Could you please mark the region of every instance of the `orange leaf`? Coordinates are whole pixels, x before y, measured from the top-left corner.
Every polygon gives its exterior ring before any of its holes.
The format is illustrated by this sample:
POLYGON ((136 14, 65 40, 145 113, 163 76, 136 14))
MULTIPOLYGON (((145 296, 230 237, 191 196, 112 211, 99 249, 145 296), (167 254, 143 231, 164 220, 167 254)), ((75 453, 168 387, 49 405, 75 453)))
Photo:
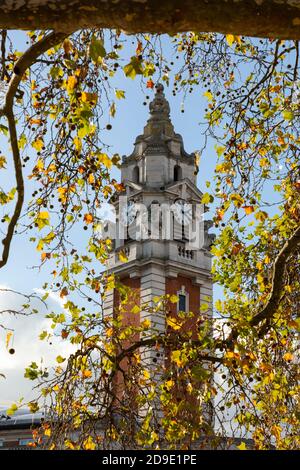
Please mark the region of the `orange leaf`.
POLYGON ((288 362, 293 360, 293 354, 292 354, 288 352, 286 353, 285 353, 283 357, 285 361, 289 361, 288 362))
POLYGON ((68 295, 68 291, 66 287, 63 287, 63 288, 60 293, 60 297, 62 298, 68 295))
POLYGON ((142 51, 142 42, 140 41, 138 41, 138 44, 136 50, 136 55, 140 55, 142 51))
POLYGON ((243 206, 243 208, 245 211, 246 215, 248 215, 252 213, 253 211, 254 213, 254 207, 252 206, 243 206))
POLYGON ((85 214, 84 217, 84 221, 88 224, 92 223, 93 221, 93 216, 90 214, 85 214))
POLYGON ((154 87, 154 83, 151 79, 147 81, 146 86, 148 88, 153 89, 154 87))

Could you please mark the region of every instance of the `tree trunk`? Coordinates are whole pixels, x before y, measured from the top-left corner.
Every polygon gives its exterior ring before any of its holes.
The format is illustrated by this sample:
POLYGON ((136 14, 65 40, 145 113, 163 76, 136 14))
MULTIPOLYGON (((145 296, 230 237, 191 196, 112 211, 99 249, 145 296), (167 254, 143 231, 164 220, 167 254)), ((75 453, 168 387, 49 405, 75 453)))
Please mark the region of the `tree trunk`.
POLYGON ((6 29, 52 29, 65 32, 87 27, 110 28, 118 28, 129 33, 145 32, 156 33, 171 33, 186 31, 217 32, 229 34, 289 39, 300 39, 300 0, 5 0, 0 2, 0 27, 6 29))

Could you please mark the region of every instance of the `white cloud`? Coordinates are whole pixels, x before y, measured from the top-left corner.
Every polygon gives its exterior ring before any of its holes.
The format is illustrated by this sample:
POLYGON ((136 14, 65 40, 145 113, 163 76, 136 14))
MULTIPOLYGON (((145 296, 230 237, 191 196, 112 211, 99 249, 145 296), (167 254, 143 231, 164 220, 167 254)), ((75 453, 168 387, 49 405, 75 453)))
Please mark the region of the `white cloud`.
MULTIPOLYGON (((47 301, 47 309, 38 299, 34 299, 31 303, 32 307, 37 309, 39 313, 28 316, 24 316, 4 314, 0 316, 0 323, 13 330, 13 336, 9 346, 15 350, 15 354, 10 354, 6 348, 5 342, 7 330, 0 329, 0 372, 6 375, 6 379, 0 378, 0 407, 6 406, 11 403, 18 401, 19 397, 24 397, 25 401, 34 398, 34 393, 31 387, 35 384, 24 377, 24 370, 33 360, 39 364, 43 360, 44 366, 50 367, 54 365, 56 356, 61 355, 67 358, 70 353, 74 351, 74 347, 67 342, 55 336, 51 341, 52 345, 39 339, 39 334, 44 330, 50 331, 51 320, 45 318, 46 311, 61 311, 62 304, 62 299, 56 294, 50 291, 47 301)), ((0 285, 0 311, 8 309, 18 309, 24 302, 24 298, 15 293, 1 290, 2 289, 9 289, 9 287, 4 285, 0 285)), ((45 292, 39 289, 34 289, 35 293, 42 294, 45 292)))

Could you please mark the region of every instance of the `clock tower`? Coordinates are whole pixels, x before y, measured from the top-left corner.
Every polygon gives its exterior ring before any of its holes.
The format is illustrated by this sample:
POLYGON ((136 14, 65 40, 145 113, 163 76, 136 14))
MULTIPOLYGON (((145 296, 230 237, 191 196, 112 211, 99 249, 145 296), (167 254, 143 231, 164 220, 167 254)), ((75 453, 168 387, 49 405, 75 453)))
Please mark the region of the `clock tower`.
MULTIPOLYGON (((215 236, 207 233, 212 223, 203 220, 202 192, 196 186, 197 168, 194 153, 190 154, 185 151, 182 137, 175 132, 170 117, 170 106, 164 95, 164 87, 158 83, 154 99, 150 104, 150 115, 142 134, 137 137, 132 154, 123 157, 121 167, 121 182, 126 190, 114 199, 117 218, 113 251, 107 263, 107 270, 114 273, 119 280, 131 289, 135 296, 134 304, 139 304, 141 308, 138 319, 128 311, 125 321, 136 323, 148 319, 152 327, 162 334, 166 331, 166 313, 143 311, 143 304, 155 306, 158 297, 165 295, 177 296, 178 302, 170 305, 168 314, 173 316, 180 312, 192 312, 200 315, 201 304, 208 304, 208 312, 210 312, 212 296, 211 261, 210 246, 215 236)), ((111 315, 117 307, 118 295, 112 290, 107 293, 104 305, 104 314, 111 315)))

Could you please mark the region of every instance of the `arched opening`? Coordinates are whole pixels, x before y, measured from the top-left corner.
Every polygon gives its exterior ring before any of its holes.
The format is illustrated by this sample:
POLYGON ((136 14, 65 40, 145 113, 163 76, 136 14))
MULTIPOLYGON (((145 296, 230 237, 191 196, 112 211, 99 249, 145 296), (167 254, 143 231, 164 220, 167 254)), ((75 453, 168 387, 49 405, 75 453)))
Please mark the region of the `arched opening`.
POLYGON ((139 167, 137 166, 135 166, 133 170, 133 182, 138 183, 140 182, 139 173, 139 167))
POLYGON ((182 178, 182 170, 180 166, 179 165, 175 165, 174 168, 174 181, 177 182, 175 181, 180 181, 182 178))

